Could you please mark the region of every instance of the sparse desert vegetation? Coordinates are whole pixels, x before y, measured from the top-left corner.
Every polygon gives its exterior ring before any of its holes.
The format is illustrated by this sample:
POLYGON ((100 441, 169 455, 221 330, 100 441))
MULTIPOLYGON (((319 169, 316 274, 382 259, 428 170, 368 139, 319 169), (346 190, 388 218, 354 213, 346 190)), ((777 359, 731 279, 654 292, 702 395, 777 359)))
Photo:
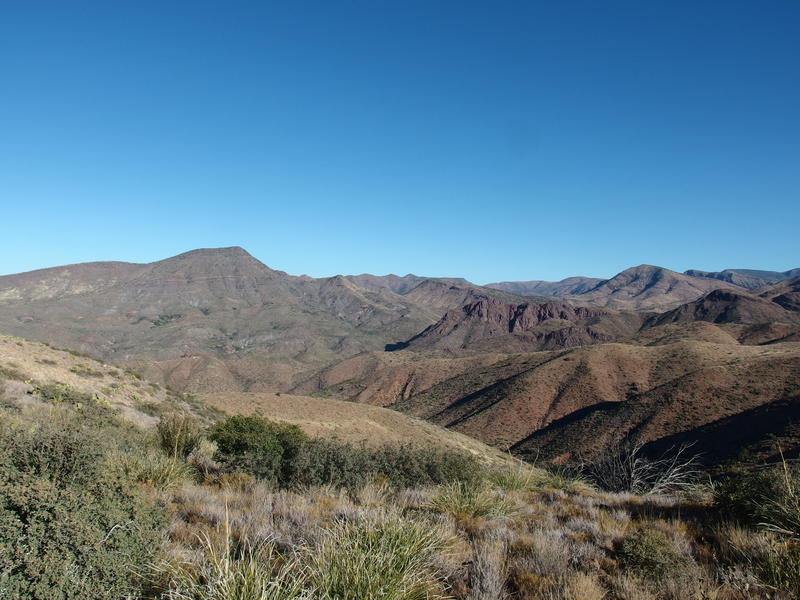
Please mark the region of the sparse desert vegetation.
POLYGON ((721 471, 710 479, 688 446, 652 454, 640 444, 610 446, 582 461, 534 465, 510 457, 470 439, 385 409, 332 400, 289 395, 225 395, 216 404, 234 411, 229 417, 197 398, 149 383, 138 375, 80 356, 16 338, 0 338, 0 459, 0 544, 0 598, 30 599, 108 597, 147 600, 373 599, 720 600, 796 598, 800 591, 800 506, 797 471, 788 460, 721 471))
POLYGON ((36 383, 26 403, 7 400, 2 404, 0 516, 4 559, 0 571, 0 598, 107 597, 174 600, 293 599, 516 599, 578 600, 795 598, 800 589, 797 478, 789 464, 730 476, 689 495, 680 493, 605 491, 570 469, 549 470, 510 460, 504 467, 466 455, 406 446, 367 446, 309 437, 300 428, 254 416, 233 416, 208 424, 185 408, 167 410, 149 431, 124 420, 119 409, 82 391, 55 384, 36 383))

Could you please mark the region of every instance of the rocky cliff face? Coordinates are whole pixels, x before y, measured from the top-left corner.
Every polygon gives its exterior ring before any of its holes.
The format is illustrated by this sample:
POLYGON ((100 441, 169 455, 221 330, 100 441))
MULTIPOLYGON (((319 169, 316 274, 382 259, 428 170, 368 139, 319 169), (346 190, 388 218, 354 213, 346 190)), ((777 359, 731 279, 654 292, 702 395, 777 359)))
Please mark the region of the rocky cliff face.
POLYGON ((603 330, 602 323, 603 318, 611 315, 610 311, 586 307, 576 307, 566 303, 556 302, 515 304, 492 298, 481 298, 457 309, 450 310, 436 323, 429 327, 402 346, 414 349, 472 349, 506 351, 514 351, 585 345, 614 339, 614 335, 603 330))

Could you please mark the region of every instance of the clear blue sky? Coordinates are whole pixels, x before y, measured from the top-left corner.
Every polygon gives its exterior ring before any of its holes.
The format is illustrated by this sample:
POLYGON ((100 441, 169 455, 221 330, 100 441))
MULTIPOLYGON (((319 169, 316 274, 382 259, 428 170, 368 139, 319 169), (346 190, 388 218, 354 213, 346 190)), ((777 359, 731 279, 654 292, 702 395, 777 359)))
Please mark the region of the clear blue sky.
POLYGON ((306 2, 161 1, 43 2, 20 0, 0 4, 0 200, 2 207, 0 274, 89 260, 152 261, 198 247, 241 245, 273 268, 316 276, 360 272, 463 276, 479 283, 501 280, 556 279, 575 274, 605 276, 641 262, 681 269, 763 268, 784 270, 800 264, 800 1, 488 2, 383 0, 306 2))

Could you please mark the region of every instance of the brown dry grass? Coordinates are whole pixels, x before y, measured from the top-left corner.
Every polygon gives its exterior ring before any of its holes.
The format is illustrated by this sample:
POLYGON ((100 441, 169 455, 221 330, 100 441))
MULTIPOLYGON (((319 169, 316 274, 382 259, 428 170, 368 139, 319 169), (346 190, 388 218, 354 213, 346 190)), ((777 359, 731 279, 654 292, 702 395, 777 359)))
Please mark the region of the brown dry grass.
POLYGON ((19 373, 20 377, 10 378, 6 376, 5 395, 24 403, 36 402, 37 398, 32 393, 36 384, 59 383, 91 395, 120 410, 123 416, 143 426, 153 426, 159 418, 155 414, 164 407, 172 406, 176 401, 161 387, 150 384, 131 372, 90 358, 50 347, 41 343, 28 341, 21 338, 0 335, 0 368, 5 367, 19 373))
POLYGON ((444 448, 467 453, 485 462, 500 465, 510 465, 514 462, 505 454, 465 435, 444 429, 426 421, 383 408, 338 400, 267 392, 261 393, 227 393, 201 394, 198 399, 217 409, 229 414, 258 414, 266 418, 298 425, 308 434, 314 437, 337 438, 343 441, 358 443, 363 442, 375 446, 390 443, 412 443, 420 446, 444 448))

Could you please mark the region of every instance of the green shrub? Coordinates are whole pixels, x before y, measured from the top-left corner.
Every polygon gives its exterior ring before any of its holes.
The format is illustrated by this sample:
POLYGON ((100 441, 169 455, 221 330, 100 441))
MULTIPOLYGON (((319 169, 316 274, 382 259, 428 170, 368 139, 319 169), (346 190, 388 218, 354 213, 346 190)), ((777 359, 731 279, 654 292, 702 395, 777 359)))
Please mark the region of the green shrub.
POLYGON ((93 598, 122 598, 136 593, 138 581, 135 574, 145 569, 159 543, 165 516, 160 509, 145 502, 132 491, 129 482, 103 471, 103 444, 64 412, 65 421, 51 420, 23 427, 5 426, 0 433, 0 554, 3 558, 0 573, 0 598, 43 600, 67 600, 93 598))
POLYGON ((418 448, 411 445, 386 445, 376 448, 351 444, 335 440, 310 439, 297 426, 272 422, 256 416, 234 416, 216 424, 209 430, 209 438, 217 443, 219 460, 231 471, 244 471, 260 479, 271 481, 283 487, 301 487, 331 485, 352 489, 360 487, 377 478, 386 478, 395 488, 444 483, 459 480, 475 480, 482 476, 480 465, 470 456, 436 449, 418 448))
POLYGON ((284 483, 291 478, 290 472, 294 469, 293 464, 309 439, 297 426, 273 422, 257 416, 232 416, 212 426, 209 432, 209 439, 216 443, 221 460, 231 469, 245 471, 258 478, 284 483))
POLYGON ((399 488, 446 483, 459 480, 473 480, 479 478, 482 472, 478 463, 471 457, 457 453, 405 445, 386 445, 376 448, 352 445, 341 441, 315 439, 303 445, 293 461, 286 469, 287 478, 281 483, 290 486, 300 486, 331 485, 353 489, 360 487, 377 478, 385 479, 393 486, 399 488))
POLYGON ((202 438, 200 427, 196 420, 186 412, 172 412, 161 416, 157 428, 160 444, 165 453, 174 459, 185 458, 194 450, 202 438))
POLYGON ((485 475, 484 470, 475 458, 469 455, 449 450, 415 446, 411 444, 399 445, 388 444, 371 451, 375 470, 380 475, 389 479, 393 486, 401 488, 435 484, 443 484, 458 481, 472 483, 480 481, 485 475))
POLYGON ((26 430, 12 429, 0 432, 0 449, 3 473, 10 477, 15 473, 24 473, 34 477, 50 480, 56 487, 82 486, 87 485, 98 477, 98 469, 103 454, 93 435, 88 433, 79 425, 71 421, 62 423, 45 422, 34 428, 26 430))
POLYGON ((659 579, 665 579, 676 576, 690 567, 693 561, 690 557, 680 552, 673 540, 665 532, 655 529, 648 529, 644 530, 638 530, 623 540, 618 548, 618 559, 621 566, 637 575, 655 577, 659 579))

